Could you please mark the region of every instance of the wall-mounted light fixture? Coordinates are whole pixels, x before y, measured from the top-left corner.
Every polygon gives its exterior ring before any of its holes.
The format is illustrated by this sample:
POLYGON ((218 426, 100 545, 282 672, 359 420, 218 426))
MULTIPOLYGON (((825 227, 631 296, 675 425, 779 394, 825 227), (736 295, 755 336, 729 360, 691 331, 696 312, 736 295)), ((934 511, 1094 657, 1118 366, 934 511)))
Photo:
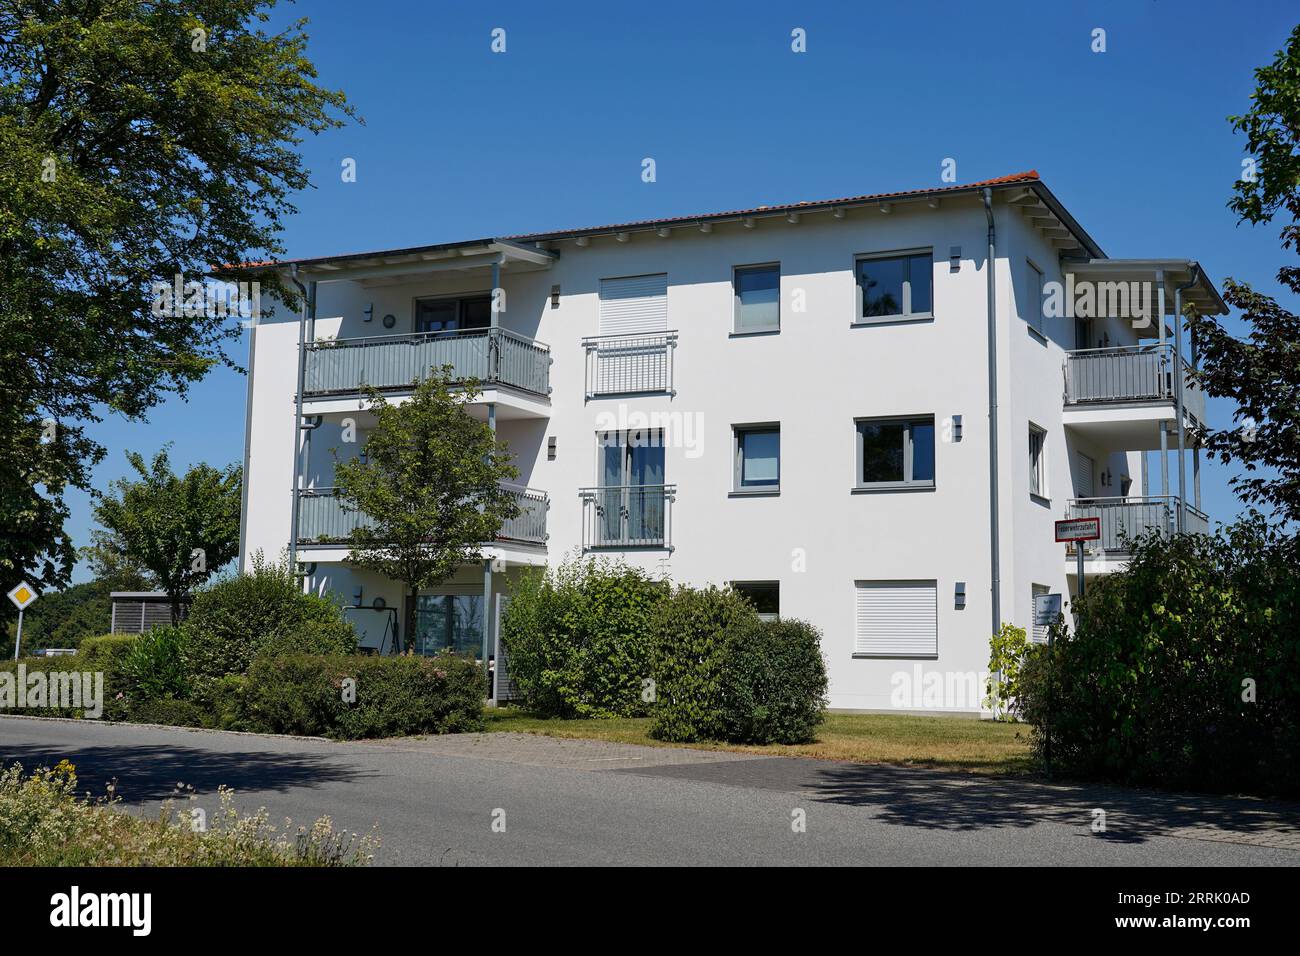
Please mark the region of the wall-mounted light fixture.
POLYGON ((561 287, 558 283, 551 286, 550 301, 550 307, 554 309, 558 308, 560 304, 561 287))
POLYGON ((547 460, 552 461, 556 460, 557 454, 557 438, 553 436, 548 438, 547 447, 547 460))
POLYGON ((962 581, 955 582, 954 601, 954 607, 959 610, 965 608, 966 604, 966 583, 962 581))
POLYGON ((956 414, 951 417, 952 425, 952 441, 955 443, 961 441, 963 432, 962 421, 962 414, 956 414))

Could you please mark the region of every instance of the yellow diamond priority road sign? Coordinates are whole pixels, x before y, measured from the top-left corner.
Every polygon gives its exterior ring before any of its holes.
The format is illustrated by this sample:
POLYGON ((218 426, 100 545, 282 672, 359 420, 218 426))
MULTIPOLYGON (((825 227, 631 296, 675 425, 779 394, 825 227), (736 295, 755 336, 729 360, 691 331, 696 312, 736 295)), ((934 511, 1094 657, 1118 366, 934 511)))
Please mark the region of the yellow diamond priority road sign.
POLYGON ((17 607, 20 611, 25 609, 28 606, 36 599, 37 595, 33 589, 26 583, 22 582, 8 592, 8 597, 17 607))

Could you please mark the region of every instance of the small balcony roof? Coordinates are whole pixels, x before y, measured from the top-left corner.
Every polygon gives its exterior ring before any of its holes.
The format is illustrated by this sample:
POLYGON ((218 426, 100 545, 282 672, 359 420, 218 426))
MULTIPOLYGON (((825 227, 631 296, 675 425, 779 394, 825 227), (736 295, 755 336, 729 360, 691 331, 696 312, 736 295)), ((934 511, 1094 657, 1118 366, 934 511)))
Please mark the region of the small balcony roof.
POLYGON ((1062 263, 1063 272, 1094 282, 1154 282, 1158 273, 1162 273, 1166 289, 1165 315, 1174 315, 1174 290, 1178 287, 1185 287, 1182 294, 1183 302, 1192 305, 1203 315, 1223 315, 1228 313, 1228 309, 1213 283, 1197 261, 1188 259, 1124 259, 1093 258, 1089 259, 1065 259, 1062 263))

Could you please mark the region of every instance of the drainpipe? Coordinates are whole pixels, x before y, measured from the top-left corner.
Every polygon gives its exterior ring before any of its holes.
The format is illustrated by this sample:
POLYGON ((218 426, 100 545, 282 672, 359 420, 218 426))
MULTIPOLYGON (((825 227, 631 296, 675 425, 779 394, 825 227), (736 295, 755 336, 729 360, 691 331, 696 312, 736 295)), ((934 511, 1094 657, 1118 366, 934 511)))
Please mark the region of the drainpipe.
MULTIPOLYGON (((305 352, 307 324, 311 323, 314 332, 316 282, 312 281, 306 286, 298 279, 298 265, 290 265, 290 278, 303 297, 303 307, 300 315, 297 364, 297 389, 295 397, 295 420, 293 440, 293 477, 290 538, 288 552, 291 572, 297 573, 297 546, 299 519, 299 498, 302 467, 303 395, 305 388, 305 352)), ((308 583, 304 577, 303 586, 305 591, 308 583)))
POLYGON ((1178 465, 1178 507, 1176 529, 1181 533, 1186 530, 1185 511, 1186 494, 1185 483, 1185 461, 1184 389, 1183 358, 1183 322, 1181 312, 1181 300, 1183 291, 1192 288, 1196 283, 1196 273, 1194 269, 1191 278, 1187 284, 1175 287, 1174 299, 1175 321, 1175 350, 1176 360, 1174 364, 1176 380, 1175 399, 1177 423, 1178 465))
POLYGON ((999 487, 998 448, 997 342, 996 307, 996 234, 992 203, 992 191, 986 186, 981 192, 987 221, 987 305, 989 437, 990 536, 992 628, 990 634, 997 634, 1001 626, 1000 593, 999 487))

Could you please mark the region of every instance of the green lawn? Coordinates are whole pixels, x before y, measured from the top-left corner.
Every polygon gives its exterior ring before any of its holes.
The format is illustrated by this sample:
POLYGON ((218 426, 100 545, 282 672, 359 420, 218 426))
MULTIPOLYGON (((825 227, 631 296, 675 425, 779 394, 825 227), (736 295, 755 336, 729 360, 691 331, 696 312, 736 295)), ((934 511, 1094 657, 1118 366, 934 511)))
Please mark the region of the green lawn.
POLYGON ((830 713, 818 730, 816 741, 810 744, 754 746, 713 743, 680 745, 661 742, 648 737, 649 718, 559 720, 540 718, 512 706, 487 709, 487 730, 533 733, 557 737, 591 739, 656 746, 681 746, 789 756, 798 756, 866 763, 880 763, 921 766, 971 772, 1002 774, 1027 773, 1031 767, 1027 725, 959 718, 884 714, 830 713))

